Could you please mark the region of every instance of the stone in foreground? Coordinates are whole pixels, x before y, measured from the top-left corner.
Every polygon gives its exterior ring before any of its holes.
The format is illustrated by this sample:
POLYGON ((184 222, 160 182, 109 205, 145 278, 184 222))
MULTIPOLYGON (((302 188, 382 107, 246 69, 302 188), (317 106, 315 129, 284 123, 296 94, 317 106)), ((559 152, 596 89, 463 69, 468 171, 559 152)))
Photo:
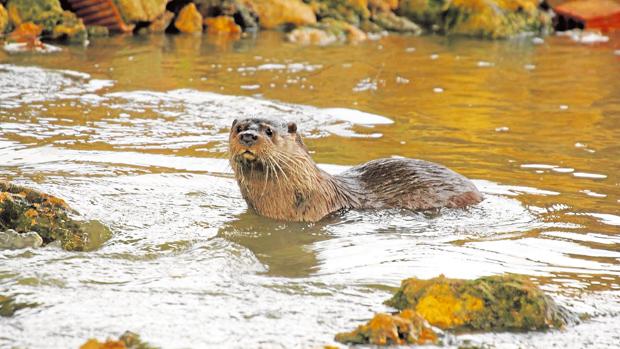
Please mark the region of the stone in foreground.
POLYGON ((393 315, 382 313, 376 314, 368 323, 361 325, 354 331, 345 333, 340 333, 335 336, 335 340, 342 343, 357 344, 389 345, 436 344, 438 339, 437 335, 432 329, 424 318, 414 311, 407 309, 397 314, 393 315))
POLYGON ((3 240, 8 245, 4 248, 35 247, 39 244, 37 239, 32 237, 32 232, 36 233, 42 240, 44 245, 57 240, 64 249, 76 251, 91 250, 95 248, 110 236, 109 230, 101 224, 95 221, 85 222, 75 220, 70 216, 74 213, 63 200, 31 189, 6 182, 0 181, 0 232, 3 232, 3 240), (21 234, 17 238, 15 234, 21 234))
POLYGON ((90 339, 79 348, 82 349, 157 349, 157 348, 141 340, 140 336, 138 334, 128 331, 121 335, 118 340, 109 339, 104 342, 101 342, 96 339, 90 339))
POLYGON ((548 296, 527 278, 515 275, 500 275, 484 277, 473 280, 450 279, 442 276, 427 280, 413 278, 403 280, 400 288, 386 304, 399 309, 411 309, 416 311, 432 325, 443 329, 464 330, 537 330, 563 327, 571 316, 567 310, 559 306, 548 296))

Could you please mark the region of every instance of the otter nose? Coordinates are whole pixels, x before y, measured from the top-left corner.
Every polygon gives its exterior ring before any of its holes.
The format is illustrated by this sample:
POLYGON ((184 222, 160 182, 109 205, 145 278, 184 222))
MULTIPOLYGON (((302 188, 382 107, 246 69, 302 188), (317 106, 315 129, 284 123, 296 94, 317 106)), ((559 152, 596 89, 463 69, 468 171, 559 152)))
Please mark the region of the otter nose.
POLYGON ((257 140, 258 137, 256 133, 249 131, 245 131, 247 132, 240 133, 239 136, 239 140, 242 145, 247 146, 251 146, 255 144, 257 140))

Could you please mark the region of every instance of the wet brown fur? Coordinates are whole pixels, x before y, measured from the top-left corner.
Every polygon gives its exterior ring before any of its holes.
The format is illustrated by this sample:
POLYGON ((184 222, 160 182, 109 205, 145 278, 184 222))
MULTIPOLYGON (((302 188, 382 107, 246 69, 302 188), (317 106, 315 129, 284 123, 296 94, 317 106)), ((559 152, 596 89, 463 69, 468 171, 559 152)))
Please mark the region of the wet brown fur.
POLYGON ((312 159, 294 124, 265 119, 245 119, 233 122, 229 137, 229 150, 230 162, 244 199, 258 214, 275 219, 291 221, 317 221, 334 212, 346 209, 366 209, 399 208, 418 210, 438 209, 444 207, 455 208, 462 207, 480 202, 483 198, 471 181, 445 167, 427 161, 403 158, 399 159, 377 159, 353 168, 339 175, 333 176, 318 168, 312 159), (250 133, 256 135, 256 143, 249 146, 240 143, 240 133, 250 133))

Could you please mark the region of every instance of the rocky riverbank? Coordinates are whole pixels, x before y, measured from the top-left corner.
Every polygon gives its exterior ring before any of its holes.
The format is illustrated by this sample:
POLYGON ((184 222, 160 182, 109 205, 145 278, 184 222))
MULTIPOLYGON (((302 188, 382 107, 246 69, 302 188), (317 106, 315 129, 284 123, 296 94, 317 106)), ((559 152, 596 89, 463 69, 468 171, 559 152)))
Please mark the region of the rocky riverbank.
POLYGON ((504 38, 524 33, 541 33, 551 30, 551 13, 543 8, 539 0, 464 0, 458 1, 434 0, 192 0, 0 0, 0 31, 9 43, 23 43, 30 47, 41 47, 39 39, 80 43, 87 43, 89 37, 114 34, 181 33, 197 35, 204 33, 230 36, 235 38, 262 30, 281 30, 288 40, 304 44, 317 44, 321 45, 345 41, 361 41, 371 37, 391 32, 417 34, 424 33, 453 34, 489 38, 504 38))

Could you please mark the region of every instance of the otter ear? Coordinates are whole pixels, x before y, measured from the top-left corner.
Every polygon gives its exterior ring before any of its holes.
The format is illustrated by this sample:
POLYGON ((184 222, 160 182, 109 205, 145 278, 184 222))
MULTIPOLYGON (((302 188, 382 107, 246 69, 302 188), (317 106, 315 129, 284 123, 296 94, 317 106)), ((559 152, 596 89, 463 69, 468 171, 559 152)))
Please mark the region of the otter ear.
POLYGON ((236 119, 235 118, 231 126, 232 129, 237 123, 239 121, 236 119))
POLYGON ((293 122, 289 122, 288 125, 288 132, 291 133, 296 133, 297 131, 297 125, 293 122))

